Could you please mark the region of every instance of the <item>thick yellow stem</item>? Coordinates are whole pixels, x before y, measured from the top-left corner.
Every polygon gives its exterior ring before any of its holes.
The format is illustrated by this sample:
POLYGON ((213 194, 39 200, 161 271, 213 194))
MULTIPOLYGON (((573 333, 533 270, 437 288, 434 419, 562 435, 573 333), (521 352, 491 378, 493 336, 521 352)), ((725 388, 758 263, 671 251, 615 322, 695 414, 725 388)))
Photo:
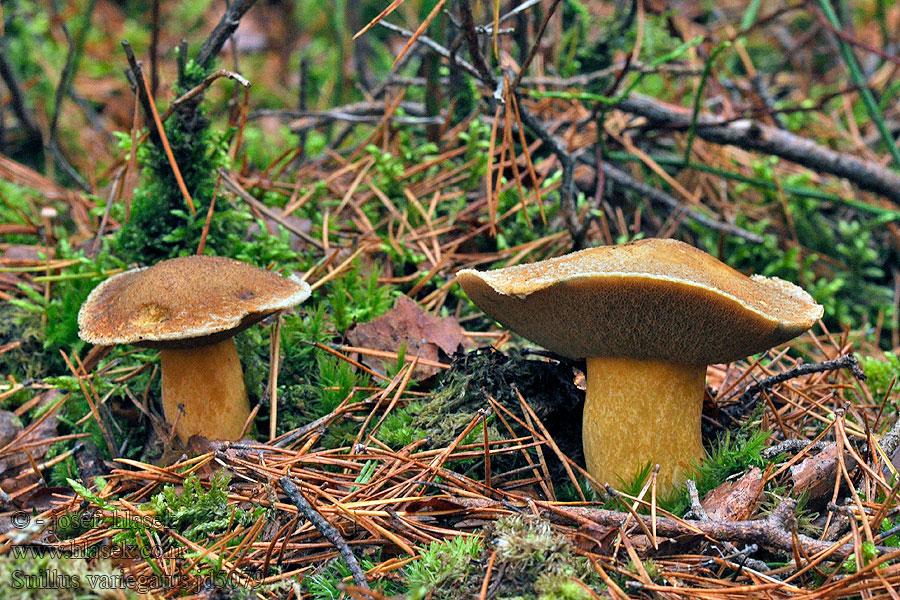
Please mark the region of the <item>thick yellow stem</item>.
POLYGON ((588 358, 587 363, 587 389, 583 426, 584 449, 588 471, 600 482, 617 486, 621 481, 629 482, 646 465, 660 464, 658 488, 663 494, 684 479, 684 469, 702 458, 701 416, 706 370, 704 366, 685 365, 661 360, 639 360, 623 358, 588 358))
POLYGON ((233 337, 214 344, 188 349, 161 350, 162 382, 162 398, 166 419, 170 424, 177 421, 176 432, 180 440, 185 443, 191 435, 198 434, 210 439, 238 440, 250 412, 242 370, 233 337), (183 413, 179 415, 179 405, 183 406, 183 413))

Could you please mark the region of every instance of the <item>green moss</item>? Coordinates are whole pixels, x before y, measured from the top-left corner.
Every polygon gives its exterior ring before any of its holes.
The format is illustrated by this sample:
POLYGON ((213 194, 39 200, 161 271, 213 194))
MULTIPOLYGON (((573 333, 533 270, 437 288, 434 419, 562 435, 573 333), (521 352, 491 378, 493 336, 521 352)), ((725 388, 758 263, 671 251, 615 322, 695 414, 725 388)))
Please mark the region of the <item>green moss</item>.
MULTIPOLYGON (((523 353, 513 351, 507 356, 489 347, 454 357, 451 368, 443 373, 437 389, 433 395, 408 407, 409 419, 400 414, 396 422, 402 427, 429 437, 431 447, 445 447, 458 437, 469 423, 478 416, 478 410, 489 408, 488 395, 521 420, 526 421, 516 390, 521 393, 567 455, 577 460, 581 455, 580 418, 585 393, 575 386, 573 365, 565 362, 527 359, 523 353)), ((517 466, 524 460, 519 452, 492 456, 492 468, 497 472, 517 466)), ((513 437, 495 414, 488 417, 488 436, 491 441, 513 437)), ((545 453, 552 475, 561 481, 566 477, 554 455, 545 453)), ((480 443, 484 436, 479 423, 463 443, 480 443)), ((527 431, 508 416, 503 415, 518 437, 527 431)), ((401 446, 408 438, 398 435, 394 443, 401 446)), ((380 433, 380 440, 390 439, 390 434, 380 433)))
MULTIPOLYGON (((342 597, 342 589, 344 580, 350 578, 351 573, 343 560, 329 561, 326 566, 317 572, 302 579, 302 587, 310 596, 311 600, 332 600, 342 597)), ((373 590, 385 596, 394 596, 400 591, 395 583, 387 579, 380 579, 370 583, 373 590)), ((359 560, 362 571, 367 571, 374 568, 377 563, 366 558, 359 560)))
MULTIPOLYGON (((174 158, 195 207, 195 214, 190 213, 168 158, 161 148, 149 140, 137 149, 137 157, 143 173, 143 180, 134 192, 130 218, 116 236, 116 249, 119 255, 130 263, 151 264, 165 259, 196 252, 210 202, 215 194, 218 169, 228 167, 227 142, 230 132, 218 133, 212 131, 199 103, 195 101, 182 104, 165 124, 165 131, 174 158)), ((241 239, 250 218, 246 211, 235 209, 220 188, 207 240, 209 253, 232 256, 232 244, 241 239)), ((175 96, 181 95, 203 81, 208 71, 189 61, 174 88, 175 96)), ((129 140, 124 138, 122 142, 127 148, 129 140)), ((118 216, 125 223, 125 214, 118 216)))
POLYGON ((379 440, 394 448, 401 448, 428 436, 428 432, 414 425, 415 409, 420 405, 416 404, 411 406, 394 408, 384 421, 377 434, 379 440))
POLYGON ((869 356, 860 358, 861 367, 867 376, 867 385, 875 402, 880 402, 887 394, 893 382, 893 394, 900 392, 900 371, 900 357, 892 353, 885 353, 883 361, 869 356))
POLYGON ((344 275, 334 281, 329 292, 329 300, 332 310, 332 317, 338 332, 344 333, 353 323, 367 322, 387 312, 391 307, 394 300, 390 287, 379 284, 378 279, 380 275, 378 268, 374 268, 365 276, 361 274, 359 264, 355 263, 353 267, 344 275))
POLYGON ((535 584, 535 589, 537 593, 537 600, 590 600, 592 597, 589 591, 574 581, 567 577, 551 576, 540 576, 535 584))
POLYGON ((420 558, 407 567, 408 598, 423 598, 429 594, 437 600, 454 600, 475 597, 482 584, 491 554, 495 554, 490 583, 496 598, 520 598, 524 600, 580 600, 592 597, 586 589, 571 579, 578 579, 593 590, 600 589, 601 583, 587 560, 576 555, 570 541, 563 535, 555 531, 548 521, 528 515, 503 516, 485 529, 484 540, 479 536, 466 538, 462 536, 441 542, 435 542, 420 551, 420 558))
MULTIPOLYGON (((266 511, 261 505, 247 510, 228 503, 227 497, 230 478, 224 471, 217 471, 210 480, 209 489, 205 489, 196 475, 192 474, 185 479, 180 490, 175 486, 167 485, 147 503, 141 506, 142 511, 149 511, 157 522, 178 532, 186 538, 199 543, 209 540, 239 525, 248 526, 254 522, 266 511)), ((130 527, 113 537, 115 542, 139 547, 149 545, 148 532, 144 524, 137 521, 129 521, 130 527)))
POLYGON ((475 560, 482 554, 484 547, 482 536, 459 536, 447 540, 435 542, 420 550, 420 558, 406 567, 406 580, 410 598, 424 598, 430 591, 435 600, 462 598, 462 589, 468 589, 477 578, 477 570, 475 560))
MULTIPOLYGON (((744 471, 752 467, 764 467, 766 462, 762 457, 762 452, 771 433, 765 430, 741 430, 735 433, 727 432, 719 437, 708 450, 702 462, 694 467, 688 475, 690 479, 694 480, 701 498, 707 493, 722 483, 730 476, 744 471)), ((687 492, 685 486, 679 486, 669 497, 660 499, 660 506, 676 514, 683 514, 690 506, 687 492)))

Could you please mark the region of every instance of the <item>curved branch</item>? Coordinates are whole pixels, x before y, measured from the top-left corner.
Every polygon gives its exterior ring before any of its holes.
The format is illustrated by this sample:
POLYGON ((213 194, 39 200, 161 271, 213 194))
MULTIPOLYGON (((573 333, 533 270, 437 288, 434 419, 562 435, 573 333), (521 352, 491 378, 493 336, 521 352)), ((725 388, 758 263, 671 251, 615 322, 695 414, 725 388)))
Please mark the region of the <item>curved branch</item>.
MULTIPOLYGON (((896 203, 900 203, 900 174, 850 154, 834 151, 803 137, 747 119, 724 123, 718 118, 708 114, 702 114, 698 117, 696 133, 703 139, 716 144, 731 145, 780 157, 819 172, 827 173, 847 179, 861 189, 879 194, 896 203)), ((645 117, 654 125, 686 130, 691 124, 691 112, 638 94, 632 94, 615 105, 621 110, 645 117)))

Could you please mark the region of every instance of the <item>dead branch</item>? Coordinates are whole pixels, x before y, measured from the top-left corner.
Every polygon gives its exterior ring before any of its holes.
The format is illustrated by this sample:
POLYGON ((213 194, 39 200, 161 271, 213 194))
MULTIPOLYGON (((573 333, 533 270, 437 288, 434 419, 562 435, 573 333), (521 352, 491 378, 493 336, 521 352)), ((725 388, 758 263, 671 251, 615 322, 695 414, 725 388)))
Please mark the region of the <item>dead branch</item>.
POLYGON ((359 588, 370 589, 364 573, 350 547, 335 527, 330 524, 306 499, 299 491, 288 476, 284 476, 279 479, 280 485, 301 514, 305 516, 327 540, 335 546, 346 563, 351 573, 354 582, 359 588))
POLYGON ((26 106, 24 93, 13 68, 8 59, 6 44, 0 36, 0 75, 10 94, 10 102, 13 112, 28 134, 37 143, 43 145, 43 135, 39 126, 26 106))
POLYGON ((160 133, 155 129, 155 121, 153 117, 153 110, 146 88, 142 85, 143 77, 143 72, 141 63, 137 61, 132 48, 127 40, 122 40, 121 44, 126 54, 130 69, 128 73, 129 77, 129 82, 135 92, 143 110, 146 120, 149 126, 151 140, 158 148, 163 149, 160 133))
POLYGON ((461 0, 459 3, 462 33, 465 39, 472 63, 480 76, 479 78, 485 83, 494 87, 495 79, 487 65, 481 52, 478 37, 470 4, 468 0, 461 0))
MULTIPOLYGON (((266 117, 275 117, 281 119, 296 119, 289 125, 293 132, 315 126, 320 126, 335 121, 344 121, 354 123, 378 123, 384 119, 384 104, 380 102, 358 102, 320 111, 312 110, 261 109, 248 114, 248 121, 266 117)), ((411 102, 401 102, 399 106, 408 116, 404 117, 390 116, 390 123, 412 124, 443 123, 445 116, 427 116, 425 108, 422 104, 411 102)))
POLYGON ((892 457, 900 445, 900 419, 899 417, 892 427, 880 440, 880 444, 885 453, 888 457, 892 457))
MULTIPOLYGON (((429 37, 424 35, 419 35, 416 42, 421 44, 436 52, 442 57, 451 61, 451 63, 463 69, 473 76, 481 80, 481 75, 472 64, 454 55, 446 48, 429 37)), ((392 24, 382 19, 378 24, 383 27, 407 37, 411 37, 414 33, 407 29, 392 24)))
POLYGON ((811 444, 809 440, 803 439, 786 439, 770 447, 764 449, 761 453, 762 458, 769 460, 775 458, 780 454, 788 452, 795 453, 808 449, 815 451, 820 451, 834 444, 834 442, 824 442, 826 441, 815 442, 811 444))
MULTIPOLYGON (((828 173, 848 180, 861 189, 879 194, 895 202, 900 202, 900 175, 877 164, 848 154, 834 151, 803 137, 748 119, 742 119, 726 123, 713 115, 702 113, 698 116, 696 132, 699 137, 711 143, 731 145, 780 157, 818 172, 828 173)), ((686 130, 691 126, 692 115, 690 111, 638 94, 632 94, 617 104, 617 108, 646 118, 654 126, 686 130)))
MULTIPOLYGON (((666 517, 657 517, 654 522, 658 535, 669 537, 692 535, 701 535, 718 542, 727 541, 734 543, 754 544, 791 555, 795 549, 794 540, 799 542, 801 550, 808 556, 828 552, 831 560, 842 560, 855 551, 852 543, 846 543, 835 548, 835 544, 810 537, 800 533, 794 534, 791 526, 797 502, 785 497, 775 510, 763 519, 740 521, 705 521, 697 519, 678 519, 666 517)), ((561 506, 541 501, 534 501, 543 516, 555 522, 578 522, 586 518, 599 525, 617 528, 636 517, 630 513, 589 507, 561 506)), ((453 498, 449 501, 469 509, 503 508, 499 502, 475 498, 453 498)), ((882 554, 897 552, 897 548, 886 546, 878 546, 877 551, 882 554)), ((651 517, 647 515, 637 515, 647 528, 653 526, 651 517)))
POLYGON ((234 0, 229 4, 225 13, 207 39, 202 45, 196 57, 197 64, 204 68, 208 67, 224 45, 238 27, 240 20, 249 9, 255 4, 256 0, 234 0))
MULTIPOLYGON (((758 235, 730 223, 717 220, 679 201, 664 191, 649 185, 634 178, 630 175, 605 161, 601 165, 601 172, 607 179, 617 185, 633 191, 656 204, 661 205, 677 213, 683 213, 686 219, 700 224, 710 229, 738 237, 759 245, 765 241, 758 235)), ((586 194, 592 194, 595 188, 594 177, 576 179, 579 189, 586 194)), ((578 157, 579 162, 590 166, 596 169, 596 163, 594 157, 582 152, 578 157)))
POLYGON ((764 379, 756 383, 745 390, 734 405, 724 407, 721 412, 724 426, 734 425, 755 406, 760 393, 788 380, 801 376, 816 373, 848 368, 858 381, 866 381, 866 375, 859 366, 858 360, 855 354, 849 353, 837 358, 816 363, 804 364, 764 379))

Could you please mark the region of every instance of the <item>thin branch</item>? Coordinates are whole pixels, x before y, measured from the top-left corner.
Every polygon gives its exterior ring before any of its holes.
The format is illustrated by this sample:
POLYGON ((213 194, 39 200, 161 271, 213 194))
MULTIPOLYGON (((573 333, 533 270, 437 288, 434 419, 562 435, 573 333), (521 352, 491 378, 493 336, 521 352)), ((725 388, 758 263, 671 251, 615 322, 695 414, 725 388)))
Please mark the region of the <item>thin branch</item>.
POLYGON ((59 24, 65 38, 68 48, 65 63, 56 88, 53 112, 51 116, 49 130, 47 140, 48 145, 52 144, 56 133, 60 111, 68 86, 73 71, 74 59, 76 52, 76 45, 67 24, 65 20, 60 18, 58 9, 56 5, 56 0, 51 0, 49 3, 52 18, 59 21, 59 24))
POLYGON ((122 40, 121 44, 126 52, 126 56, 130 66, 129 79, 140 103, 148 123, 151 140, 158 148, 163 149, 163 146, 160 134, 154 126, 153 109, 146 89, 141 83, 144 78, 141 64, 136 59, 130 44, 127 40, 122 40))
POLYGON ((723 420, 725 425, 736 424, 742 416, 748 413, 755 405, 761 392, 766 391, 779 384, 797 377, 810 374, 843 369, 849 369, 856 379, 860 381, 866 381, 866 375, 859 366, 858 360, 855 354, 849 353, 837 358, 816 363, 804 364, 764 379, 747 388, 741 395, 735 404, 722 409, 723 420))
MULTIPOLYGON (((742 119, 725 124, 711 114, 700 114, 697 121, 697 135, 708 142, 734 146, 777 156, 814 170, 845 178, 861 189, 877 193, 895 202, 900 202, 900 175, 877 164, 849 154, 834 151, 808 139, 749 119, 742 119)), ((691 122, 691 112, 639 94, 633 94, 617 103, 618 109, 642 116, 649 120, 651 125, 684 130, 689 129, 691 122)))
POLYGON ((810 444, 810 441, 805 439, 786 439, 770 447, 764 449, 761 453, 762 458, 769 460, 774 458, 783 453, 794 453, 799 452, 808 448, 819 452, 829 446, 834 445, 834 442, 821 441, 810 444))
POLYGON ((228 39, 238 27, 240 20, 249 9, 255 4, 256 0, 233 0, 228 6, 225 13, 217 24, 207 40, 203 43, 196 57, 196 63, 203 68, 208 68, 228 39))
MULTIPOLYGON (((617 185, 632 190, 641 196, 656 204, 663 205, 670 209, 684 214, 686 219, 700 224, 710 229, 738 237, 753 243, 763 244, 764 239, 760 236, 730 223, 717 220, 694 208, 688 206, 662 190, 649 185, 634 178, 624 171, 610 164, 606 161, 601 161, 601 172, 605 178, 617 185)), ((576 181, 580 189, 587 194, 594 193, 593 182, 583 178, 576 181)), ((595 158, 587 154, 578 155, 578 161, 596 168, 595 158)))
MULTIPOLYGON (((784 498, 773 512, 762 519, 738 521, 707 521, 656 516, 655 523, 657 534, 666 537, 677 537, 687 535, 703 535, 715 540, 757 545, 789 555, 793 554, 796 539, 802 552, 810 556, 828 551, 831 561, 841 561, 855 551, 852 542, 841 545, 816 539, 799 533, 795 535, 790 527, 797 504, 796 500, 784 498)), ((542 515, 555 522, 588 519, 599 525, 617 528, 636 518, 644 522, 645 526, 651 527, 653 519, 648 515, 634 515, 630 513, 589 507, 563 506, 535 500, 534 505, 539 509, 542 515)), ((501 504, 497 501, 475 498, 454 497, 447 500, 467 509, 482 509, 501 508, 501 504)), ((879 554, 898 552, 896 547, 875 546, 879 554)))
POLYGON ((881 447, 889 458, 892 458, 898 447, 900 447, 900 418, 899 418, 888 432, 881 437, 880 444, 881 447))
POLYGON ((161 121, 166 121, 175 111, 180 106, 190 100, 202 95, 211 85, 216 80, 223 77, 231 79, 237 82, 245 88, 249 88, 251 84, 249 80, 237 73, 225 69, 221 69, 207 76, 202 82, 175 99, 161 116, 161 121))
POLYGON ((480 46, 472 12, 469 0, 460 0, 459 5, 461 20, 462 33, 464 37, 472 63, 477 71, 482 82, 495 88, 496 81, 494 76, 488 67, 480 50, 480 46))
MULTIPOLYGON (((384 104, 377 102, 358 102, 323 111, 305 110, 288 110, 264 109, 252 112, 248 116, 248 120, 252 120, 267 117, 276 117, 282 119, 295 119, 301 121, 289 123, 292 131, 302 131, 314 126, 318 126, 335 121, 344 121, 354 123, 377 123, 384 119, 384 104)), ((423 105, 411 102, 403 102, 400 106, 408 116, 403 117, 391 116, 389 122, 394 123, 418 125, 426 124, 441 123, 445 120, 444 116, 427 116, 423 105)))
POLYGON ((149 57, 151 73, 150 85, 151 95, 156 97, 159 83, 158 62, 158 53, 160 34, 160 8, 161 0, 152 0, 151 19, 152 27, 151 40, 149 50, 149 57))
MULTIPOLYGON (((84 46, 92 25, 92 21, 96 0, 91 0, 86 7, 79 27, 74 36, 70 32, 65 20, 60 19, 60 25, 69 47, 65 64, 56 89, 54 106, 48 136, 48 146, 54 143, 59 118, 64 100, 70 92, 73 79, 79 68, 84 51, 84 46)), ((51 10, 57 12, 55 2, 50 2, 51 10)))
POLYGON ((518 86, 524 74, 528 69, 536 54, 547 26, 556 9, 559 4, 560 0, 553 0, 553 4, 548 8, 538 31, 531 49, 527 58, 521 66, 515 79, 512 84, 511 89, 515 90, 518 86))
MULTIPOLYGON (((458 57, 451 59, 451 52, 446 48, 432 39, 425 35, 420 35, 416 41, 421 44, 433 50, 443 57, 449 60, 455 60, 454 64, 460 67, 481 81, 481 76, 474 66, 470 63, 458 57)), ((378 25, 407 37, 411 37, 413 32, 402 27, 397 26, 385 21, 380 21, 378 25)))
POLYGON ((278 223, 286 229, 309 243, 321 248, 321 241, 314 239, 282 216, 278 210, 275 210, 256 199, 250 194, 223 168, 218 171, 226 188, 249 204, 252 208, 278 223))
POLYGON ((35 142, 43 146, 43 135, 39 126, 26 105, 24 93, 13 68, 8 59, 6 45, 3 37, 0 37, 0 76, 10 93, 10 103, 14 114, 30 136, 35 139, 35 142))
POLYGON ((354 582, 359 588, 370 589, 364 573, 351 549, 338 530, 327 521, 309 502, 296 487, 288 476, 283 476, 278 480, 281 486, 291 501, 302 515, 306 517, 325 538, 336 547, 350 570, 354 582))
POLYGON ((167 139, 165 131, 152 99, 149 95, 149 87, 140 65, 137 61, 130 45, 127 41, 123 39, 122 44, 125 51, 134 76, 137 88, 142 91, 141 98, 146 101, 145 110, 149 108, 147 115, 148 121, 155 124, 156 130, 161 142, 161 146, 168 159, 178 186, 192 215, 197 214, 193 201, 180 172, 179 168, 167 139))

